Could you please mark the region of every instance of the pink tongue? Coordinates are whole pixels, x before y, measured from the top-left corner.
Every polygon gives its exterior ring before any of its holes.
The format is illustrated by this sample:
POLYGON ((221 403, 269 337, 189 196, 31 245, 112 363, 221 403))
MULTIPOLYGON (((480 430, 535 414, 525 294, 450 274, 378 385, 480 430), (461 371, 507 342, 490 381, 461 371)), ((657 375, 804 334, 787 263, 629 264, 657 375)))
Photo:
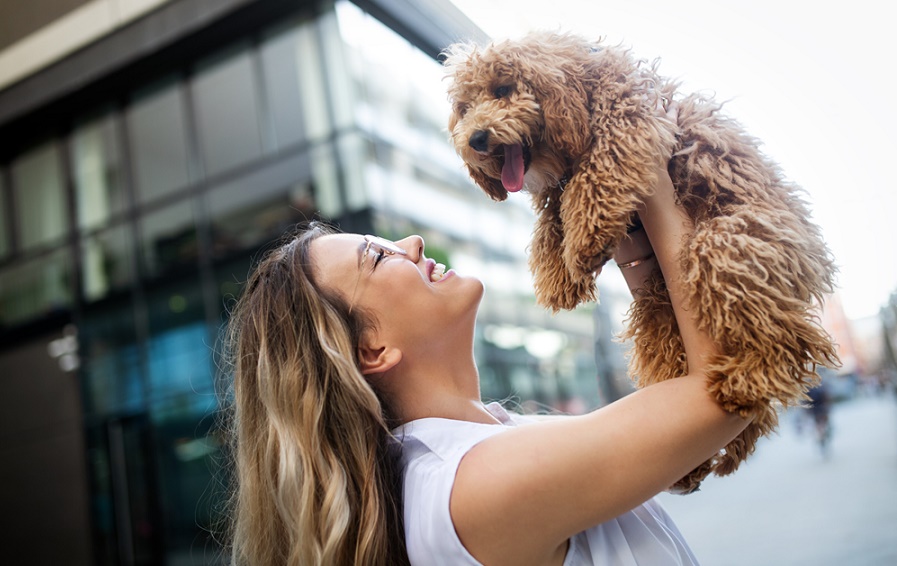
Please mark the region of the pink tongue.
POLYGON ((505 189, 510 192, 517 192, 521 190, 523 186, 524 176, 524 170, 523 149, 521 144, 514 145, 505 145, 505 149, 504 164, 502 170, 501 177, 502 183, 505 189))

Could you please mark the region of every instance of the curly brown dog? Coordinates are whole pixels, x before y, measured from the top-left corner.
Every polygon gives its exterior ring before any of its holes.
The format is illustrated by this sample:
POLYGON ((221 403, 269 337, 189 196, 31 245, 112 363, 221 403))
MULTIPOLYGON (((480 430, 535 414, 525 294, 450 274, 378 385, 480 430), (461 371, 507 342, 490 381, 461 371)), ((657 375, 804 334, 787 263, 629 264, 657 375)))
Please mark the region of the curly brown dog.
MULTIPOLYGON (((538 217, 531 247, 530 266, 539 303, 554 310, 571 308, 597 297, 595 277, 623 239, 639 205, 656 182, 655 165, 667 157, 678 200, 696 224, 682 255, 688 308, 697 314, 700 324, 718 344, 720 354, 709 363, 709 387, 724 409, 754 418, 752 424, 720 453, 671 487, 674 492, 692 493, 709 473, 730 474, 754 450, 757 440, 775 429, 778 419, 777 407, 797 404, 817 378, 816 365, 837 365, 837 356, 831 340, 818 323, 817 306, 832 289, 835 266, 798 188, 785 180, 778 167, 758 150, 759 142, 745 133, 739 124, 721 114, 721 105, 702 95, 677 93, 678 84, 656 74, 656 67, 634 58, 628 50, 564 34, 533 33, 520 40, 496 43, 484 48, 458 43, 447 50, 445 64, 450 79, 449 95, 453 108, 449 123, 450 137, 476 183, 496 201, 524 188, 530 194, 538 217), (657 101, 677 101, 678 124, 656 110, 657 101)), ((657 268, 644 292, 634 299, 623 338, 632 340, 630 370, 639 387, 682 375, 688 368, 663 276, 657 268)))

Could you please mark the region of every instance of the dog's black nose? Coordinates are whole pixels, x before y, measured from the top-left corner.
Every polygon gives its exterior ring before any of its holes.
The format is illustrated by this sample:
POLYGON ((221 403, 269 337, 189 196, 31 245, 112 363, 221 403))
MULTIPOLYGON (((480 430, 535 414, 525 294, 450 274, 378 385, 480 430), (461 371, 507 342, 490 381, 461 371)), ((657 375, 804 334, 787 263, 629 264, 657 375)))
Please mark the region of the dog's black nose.
POLYGON ((469 146, 476 151, 480 152, 484 152, 488 150, 488 143, 489 133, 485 130, 477 130, 469 139, 469 146))

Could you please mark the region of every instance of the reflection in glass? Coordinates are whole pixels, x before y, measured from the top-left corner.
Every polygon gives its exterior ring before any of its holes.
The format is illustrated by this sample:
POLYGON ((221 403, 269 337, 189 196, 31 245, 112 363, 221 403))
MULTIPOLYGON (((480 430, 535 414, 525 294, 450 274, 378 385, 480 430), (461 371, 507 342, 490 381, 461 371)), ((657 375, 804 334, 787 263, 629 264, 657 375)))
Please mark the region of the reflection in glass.
POLYGON ((61 249, 45 256, 7 268, 0 275, 0 325, 12 325, 32 318, 68 308, 72 302, 71 268, 69 260, 70 252, 66 249, 61 249))
POLYGON ((193 200, 186 200, 145 216, 141 220, 142 254, 142 264, 148 276, 159 276, 174 267, 195 264, 198 253, 197 233, 191 204, 193 200))
POLYGON ((119 226, 87 237, 82 240, 82 284, 84 297, 89 300, 96 300, 104 297, 113 289, 124 287, 132 281, 131 257, 132 250, 130 233, 127 226, 119 226))
POLYGON ((258 50, 263 70, 265 90, 267 95, 267 105, 273 127, 277 147, 281 148, 304 140, 305 136, 299 69, 299 36, 303 29, 309 29, 310 23, 302 26, 291 25, 286 31, 280 31, 266 38, 258 50))
POLYGON ((149 391, 148 409, 154 432, 154 455, 165 515, 163 538, 165 542, 166 563, 183 563, 189 552, 195 560, 198 547, 213 555, 218 549, 209 534, 223 517, 214 514, 223 508, 215 496, 221 494, 215 482, 216 467, 221 461, 219 449, 220 440, 212 429, 216 421, 217 400, 213 387, 213 371, 211 334, 205 322, 202 289, 195 277, 151 287, 147 295, 148 330, 147 359, 149 391))
POLYGON ((186 564, 185 556, 193 557, 191 563, 220 563, 201 557, 215 557, 220 551, 218 544, 223 526, 227 524, 226 506, 228 481, 220 465, 225 461, 220 450, 225 441, 219 431, 212 429, 215 422, 214 395, 199 396, 195 394, 190 397, 210 400, 207 404, 188 407, 181 403, 185 396, 152 404, 150 409, 157 445, 155 453, 160 486, 164 499, 165 514, 164 531, 166 564, 186 564))
POLYGON ((244 186, 234 185, 220 188, 208 195, 209 208, 212 230, 213 253, 219 257, 238 252, 243 252, 281 236, 297 223, 312 218, 314 211, 314 203, 309 182, 295 184, 291 187, 264 191, 259 190, 247 191, 244 186))
POLYGON ((364 168, 369 159, 372 149, 367 141, 357 134, 342 135, 337 141, 338 151, 340 151, 340 164, 342 168, 346 193, 346 208, 350 211, 363 210, 369 203, 368 192, 366 188, 366 181, 364 168))
POLYGON ((192 277, 175 283, 164 279, 162 284, 150 289, 147 294, 147 306, 149 338, 147 349, 150 397, 153 402, 167 399, 166 404, 179 404, 182 397, 188 414, 192 405, 206 403, 206 399, 196 399, 198 392, 211 391, 211 376, 209 335, 205 320, 202 290, 197 279, 192 277))
POLYGON ((138 97, 127 111, 127 124, 133 159, 134 177, 140 202, 147 202, 170 193, 174 190, 187 184, 189 177, 185 113, 180 83, 170 82, 138 97))
POLYGON ((115 135, 114 123, 111 113, 107 114, 78 126, 73 133, 71 142, 72 164, 77 204, 78 226, 84 230, 104 226, 112 216, 125 210, 126 201, 121 178, 119 148, 115 135))
POLYGON ((164 563, 161 554, 162 522, 159 517, 157 498, 158 488, 155 481, 153 433, 145 414, 110 417, 87 428, 86 437, 88 442, 92 501, 94 521, 94 560, 96 565, 127 564, 146 566, 164 563))
POLYGON ((20 245, 25 249, 57 241, 66 233, 68 227, 67 216, 67 205, 64 192, 58 150, 55 142, 48 142, 26 153, 15 160, 12 165, 12 174, 20 245))
POLYGON ((333 118, 333 129, 344 129, 353 126, 354 118, 354 108, 357 102, 357 95, 354 91, 354 83, 350 75, 345 43, 340 32, 337 16, 335 12, 329 12, 318 19, 319 35, 322 48, 322 58, 326 69, 327 91, 327 98, 333 118))
POLYGON ((85 404, 88 413, 97 416, 136 412, 142 408, 145 398, 143 381, 138 350, 134 314, 129 304, 118 304, 109 308, 97 309, 88 309, 79 325, 79 341, 83 357, 82 369, 85 387, 85 404))
POLYGON ((340 194, 340 178, 336 150, 333 144, 326 143, 313 146, 310 150, 315 199, 321 214, 326 217, 333 218, 339 217, 343 211, 342 198, 340 194))
POLYGON ((327 94, 325 87, 326 82, 324 70, 322 66, 323 60, 320 47, 315 34, 314 23, 300 25, 296 30, 294 37, 294 43, 299 75, 299 88, 300 94, 299 103, 305 123, 308 138, 316 140, 323 139, 331 133, 332 129, 327 94))
MULTIPOLYGON (((151 400, 168 399, 165 414, 171 416, 202 415, 215 400, 212 384, 210 349, 208 343, 208 331, 205 322, 201 319, 188 324, 154 333, 149 340, 148 355, 151 400)), ((189 305, 190 300, 199 301, 199 293, 192 297, 185 294, 172 294, 166 304, 154 307, 161 310, 166 308, 174 316, 181 315, 185 310, 202 305, 189 305)))
POLYGON ((255 87, 256 83, 249 49, 242 48, 235 52, 229 52, 206 64, 197 74, 192 84, 196 113, 199 142, 207 174, 212 175, 260 156, 262 151, 258 117, 259 113, 255 87))

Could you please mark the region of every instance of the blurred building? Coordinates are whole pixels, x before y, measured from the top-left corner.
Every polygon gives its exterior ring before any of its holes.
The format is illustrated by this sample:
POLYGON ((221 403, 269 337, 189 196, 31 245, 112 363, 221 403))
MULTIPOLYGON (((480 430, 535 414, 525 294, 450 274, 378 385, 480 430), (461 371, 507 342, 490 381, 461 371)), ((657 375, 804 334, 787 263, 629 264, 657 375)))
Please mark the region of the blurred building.
POLYGON ((4 532, 4 562, 12 564, 214 564, 222 560, 215 534, 221 532, 226 480, 216 412, 228 386, 217 360, 221 327, 254 258, 299 222, 319 216, 351 231, 396 236, 418 233, 427 239, 428 254, 462 271, 480 274, 488 287, 481 311, 477 346, 484 396, 583 411, 621 393, 612 387, 599 392, 593 348, 594 320, 600 321, 598 368, 609 377, 622 375, 619 354, 609 353, 611 318, 588 309, 551 316, 535 305, 525 258, 533 217, 523 198, 496 205, 473 186, 446 140, 447 101, 437 53, 456 38, 482 39, 482 32, 446 0, 358 0, 354 3, 325 0, 34 0, 0 12, 0 455, 0 532, 4 532))
POLYGON ((880 370, 883 382, 887 382, 892 386, 897 387, 897 291, 893 291, 890 296, 887 304, 881 308, 879 315, 881 323, 882 349, 882 361, 880 370))

